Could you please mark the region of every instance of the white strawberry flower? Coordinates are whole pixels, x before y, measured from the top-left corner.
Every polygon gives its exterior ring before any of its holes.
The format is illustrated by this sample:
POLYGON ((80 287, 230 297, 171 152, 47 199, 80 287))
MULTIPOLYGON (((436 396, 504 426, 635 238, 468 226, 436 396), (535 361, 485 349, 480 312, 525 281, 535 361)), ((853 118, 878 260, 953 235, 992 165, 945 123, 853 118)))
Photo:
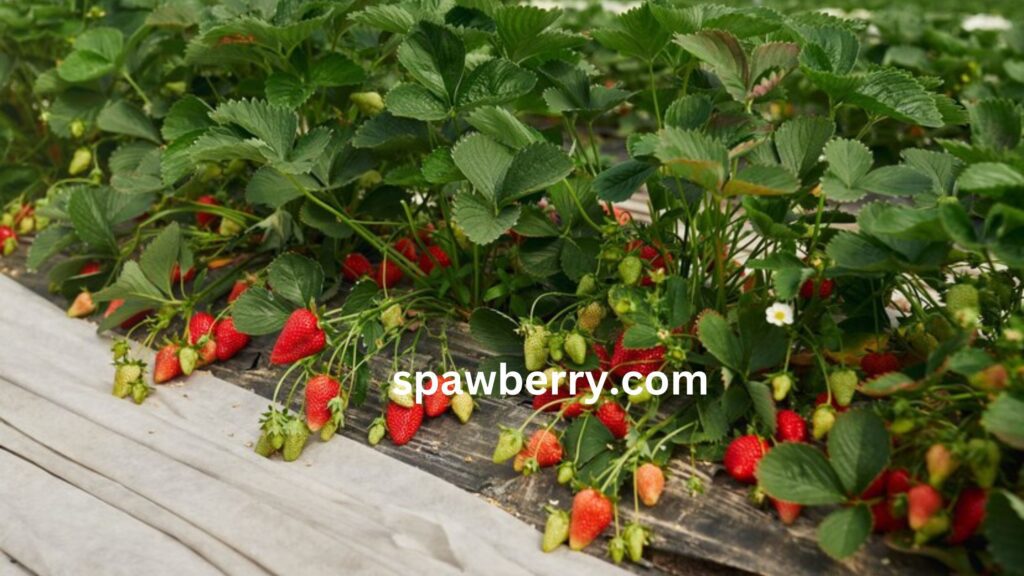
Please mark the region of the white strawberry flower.
POLYGON ((767 322, 776 326, 783 326, 792 325, 794 318, 794 313, 791 305, 779 302, 776 302, 767 308, 765 313, 767 322))

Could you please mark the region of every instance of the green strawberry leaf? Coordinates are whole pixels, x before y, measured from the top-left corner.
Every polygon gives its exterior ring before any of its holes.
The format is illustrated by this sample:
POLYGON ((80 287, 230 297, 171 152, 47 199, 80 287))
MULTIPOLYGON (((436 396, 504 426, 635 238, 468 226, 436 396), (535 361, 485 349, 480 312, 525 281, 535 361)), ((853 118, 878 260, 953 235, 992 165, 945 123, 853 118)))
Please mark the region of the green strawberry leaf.
POLYGON ((268 282, 273 288, 275 294, 299 308, 308 306, 310 302, 316 300, 321 294, 323 289, 324 273, 320 264, 308 258, 292 253, 286 253, 275 259, 269 266, 268 282))
POLYGON ((832 466, 848 494, 854 496, 863 492, 888 464, 890 453, 890 439, 882 419, 869 409, 858 409, 839 415, 828 437, 828 450, 832 466))
POLYGON ((502 355, 523 356, 523 338, 516 333, 518 326, 515 320, 495 309, 481 307, 474 310, 469 320, 470 332, 474 339, 481 345, 494 354, 502 355))
POLYGON ((270 291, 260 288, 251 288, 243 293, 232 305, 232 316, 237 330, 248 335, 255 336, 269 334, 279 331, 283 326, 293 309, 292 303, 283 301, 270 291))
POLYGON ((148 140, 157 144, 161 143, 160 135, 150 120, 141 110, 124 100, 117 100, 108 104, 99 114, 97 118, 97 127, 104 131, 117 134, 122 134, 148 140))
POLYGON ((1024 565, 1024 547, 1020 546, 1020 534, 1024 533, 1024 500, 1009 491, 1003 490, 994 490, 989 496, 986 507, 983 528, 985 536, 989 543, 988 549, 1007 574, 1022 574, 1024 565))
POLYGON ((838 510, 829 515, 818 527, 818 542, 821 548, 831 557, 840 560, 853 554, 865 543, 870 535, 872 527, 872 519, 871 512, 865 504, 859 504, 852 507, 838 510))
POLYGON ((1020 450, 1024 450, 1024 423, 1020 416, 1024 410, 1024 401, 1008 393, 1004 392, 988 405, 982 417, 982 425, 991 433, 1008 445, 1020 450))
POLYGON ((743 373, 742 349, 737 337, 732 331, 726 319, 718 313, 710 312, 702 315, 698 323, 698 336, 700 341, 709 352, 726 367, 738 373, 743 373))
POLYGON ((456 223, 463 229, 470 240, 479 245, 485 245, 491 243, 515 225, 520 215, 520 206, 512 205, 498 209, 491 201, 479 194, 467 191, 459 193, 456 197, 453 213, 456 223))
POLYGON ((760 485, 767 494, 777 499, 803 505, 819 505, 840 504, 846 500, 845 490, 840 479, 821 451, 807 444, 795 443, 785 443, 776 446, 763 457, 757 468, 757 477, 760 485))

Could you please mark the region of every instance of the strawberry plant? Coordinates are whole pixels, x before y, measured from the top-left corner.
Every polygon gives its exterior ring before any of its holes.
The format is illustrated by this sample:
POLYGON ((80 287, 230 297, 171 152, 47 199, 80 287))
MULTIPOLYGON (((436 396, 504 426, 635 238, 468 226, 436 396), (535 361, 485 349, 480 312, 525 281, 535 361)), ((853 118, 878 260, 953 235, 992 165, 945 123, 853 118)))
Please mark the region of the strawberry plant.
MULTIPOLYGON (((817 531, 822 550, 839 560, 855 553, 876 532, 895 550, 931 556, 964 573, 1019 569, 1020 555, 1024 320, 1024 152, 1024 27, 1008 20, 979 20, 956 5, 824 13, 777 1, 746 7, 650 0, 624 11, 551 9, 491 1, 403 2, 88 3, 63 6, 26 2, 0 9, 0 163, 0 253, 46 275, 76 319, 102 314, 98 324, 160 350, 149 367, 121 339, 114 347, 114 395, 141 403, 163 384, 239 354, 254 337, 273 337, 268 363, 281 369, 270 407, 254 423, 255 451, 297 460, 315 432, 326 442, 372 397, 382 406, 368 433, 369 444, 414 442, 419 429, 449 411, 464 424, 475 410, 471 394, 436 391, 419 402, 370 371, 375 359, 389 370, 456 371, 448 339, 463 321, 490 356, 479 369, 542 373, 546 392, 532 399, 532 415, 495 431, 494 461, 523 474, 546 474, 575 494, 571 510, 550 508, 541 547, 584 549, 604 537, 611 560, 639 562, 656 538, 640 508, 666 506, 671 458, 724 462, 723 484, 748 485, 755 503, 768 499, 784 524, 798 522, 805 506, 829 507, 817 531), (669 395, 625 388, 625 377, 703 371, 708 378, 669 395), (560 369, 609 375, 594 402, 549 386, 560 369), (427 339, 440 343, 435 358, 416 355, 427 339)), ((704 487, 694 476, 684 489, 697 499, 704 487)))

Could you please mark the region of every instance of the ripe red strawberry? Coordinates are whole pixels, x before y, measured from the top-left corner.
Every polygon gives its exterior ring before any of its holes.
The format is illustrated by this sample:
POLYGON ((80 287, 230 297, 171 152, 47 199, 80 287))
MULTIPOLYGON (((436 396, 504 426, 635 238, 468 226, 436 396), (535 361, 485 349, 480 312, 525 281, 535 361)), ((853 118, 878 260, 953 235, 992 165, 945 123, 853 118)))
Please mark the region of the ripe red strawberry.
POLYGON ((777 421, 776 438, 781 442, 805 442, 807 438, 807 426, 806 422, 799 414, 792 410, 785 409, 777 411, 777 421))
POLYGON ((161 384, 179 376, 183 373, 178 355, 180 347, 176 344, 171 343, 166 345, 158 351, 154 363, 153 379, 155 384, 161 384))
POLYGON ((410 238, 401 238, 394 243, 393 247, 408 260, 415 263, 417 260, 417 249, 414 241, 410 238))
POLYGON ((827 299, 833 292, 835 283, 834 280, 826 278, 817 282, 813 279, 808 279, 801 285, 800 292, 800 297, 805 300, 809 300, 813 298, 815 294, 815 286, 817 286, 817 294, 820 299, 827 299))
POLYGON ((250 283, 244 280, 237 280, 233 285, 227 299, 228 302, 231 303, 238 299, 243 293, 251 287, 250 283))
POLYGON ((860 500, 869 500, 877 498, 885 494, 888 481, 889 472, 887 470, 883 470, 864 491, 860 496, 860 500))
POLYGON ((328 403, 339 395, 340 385, 338 381, 326 374, 320 374, 310 378, 307 382, 305 390, 305 400, 306 420, 309 430, 317 433, 330 419, 332 415, 328 403))
POLYGON ((789 502, 782 501, 772 498, 771 501, 777 512, 782 523, 786 525, 791 525, 798 517, 802 509, 802 505, 789 502))
POLYGON ((908 511, 908 519, 910 527, 915 530, 922 529, 930 518, 943 508, 943 499, 940 493, 934 488, 926 483, 912 487, 907 493, 908 511))
POLYGON ((756 482, 756 471, 759 461, 768 451, 770 447, 767 442, 755 435, 746 435, 734 439, 728 446, 724 455, 723 463, 728 474, 734 479, 740 482, 751 484, 756 482))
POLYGON ((326 341, 326 335, 320 327, 318 319, 314 313, 307 309, 303 308, 294 311, 287 320, 273 348, 270 360, 272 364, 289 364, 301 359, 320 352, 324 348, 326 341))
POLYGON ((646 506, 655 506, 659 500, 663 492, 665 484, 665 477, 661 468, 651 462, 647 462, 638 467, 635 472, 636 487, 639 498, 646 506))
POLYGON ((952 530, 948 540, 950 544, 958 545, 964 542, 975 533, 984 520, 987 501, 987 494, 984 489, 977 487, 967 487, 961 493, 953 510, 952 530))
POLYGON ((591 347, 594 354, 598 357, 599 363, 599 370, 595 371, 595 379, 599 378, 601 371, 608 372, 611 368, 611 360, 605 347, 594 342, 591 347))
POLYGON ((397 264, 390 260, 385 260, 377 267, 373 274, 374 280, 380 288, 390 288, 395 286, 403 278, 404 274, 397 264))
POLYGON ((889 470, 886 481, 886 490, 888 495, 892 496, 908 492, 911 487, 911 479, 907 470, 900 468, 889 470))
POLYGON ((890 498, 876 503, 871 506, 871 510, 873 521, 873 531, 876 533, 886 533, 904 530, 907 528, 907 519, 904 517, 898 517, 893 514, 892 509, 892 502, 890 498))
POLYGON ((385 418, 388 432, 394 444, 399 446, 408 443, 415 435, 423 421, 424 414, 423 405, 415 404, 409 408, 402 407, 394 402, 388 401, 385 418))
POLYGON ((430 274, 435 267, 448 268, 451 264, 449 257, 445 251, 440 246, 432 245, 427 247, 427 251, 419 255, 418 262, 419 268, 426 274, 430 274))
MULTIPOLYGON (((632 240, 627 246, 627 252, 632 252, 637 251, 637 255, 643 260, 647 261, 653 270, 666 267, 666 262, 671 263, 672 259, 670 253, 664 257, 657 247, 644 243, 639 240, 632 240)), ((641 285, 646 286, 652 285, 653 282, 649 274, 645 274, 641 281, 641 285)))
POLYGON ((611 373, 618 378, 624 377, 628 372, 635 371, 639 373, 644 377, 660 369, 664 362, 665 350, 664 346, 659 346, 643 349, 633 349, 625 348, 623 344, 624 334, 620 334, 615 344, 611 359, 611 373))
POLYGON ((97 274, 102 270, 100 261, 88 261, 81 267, 78 273, 81 276, 97 274))
POLYGON ((607 497, 594 488, 587 488, 577 493, 574 499, 571 513, 569 542, 571 550, 582 550, 601 534, 613 520, 613 505, 607 497))
POLYGON ((423 401, 424 411, 427 416, 433 418, 441 415, 448 410, 451 403, 451 397, 443 392, 444 385, 450 380, 441 378, 439 379, 438 388, 434 393, 428 395, 424 393, 423 401))
POLYGON ((534 432, 526 446, 517 454, 513 463, 514 470, 518 472, 523 470, 528 459, 535 457, 538 467, 543 468, 553 466, 561 462, 563 455, 563 448, 556 435, 548 429, 541 429, 534 432))
POLYGON ((216 343, 216 350, 217 360, 224 361, 231 359, 246 346, 248 345, 251 339, 249 335, 237 331, 234 324, 233 318, 227 317, 217 323, 214 329, 214 339, 216 343))
POLYGON ((196 312, 190 317, 188 325, 188 333, 189 331, 188 341, 190 345, 194 345, 204 336, 214 331, 216 324, 215 317, 206 312, 196 312))
POLYGON ((546 412, 556 412, 562 409, 567 403, 558 401, 566 399, 571 396, 569 389, 565 386, 559 386, 557 394, 553 392, 553 388, 547 388, 540 394, 532 397, 532 406, 533 410, 542 410, 546 412))
POLYGON ((214 339, 210 338, 198 351, 198 357, 196 367, 201 368, 209 365, 216 361, 217 357, 216 353, 217 349, 217 344, 214 339))
MULTIPOLYGON (((836 411, 840 413, 845 412, 849 409, 849 406, 842 406, 837 403, 835 396, 834 395, 831 401, 831 405, 836 411)), ((828 392, 822 392, 817 395, 815 399, 815 405, 818 406, 824 404, 828 399, 828 392)))
POLYGON ((595 416, 602 422, 615 438, 623 438, 629 433, 629 422, 628 415, 621 405, 614 401, 606 401, 599 406, 595 412, 595 416))
POLYGON ((0 253, 6 253, 5 246, 10 240, 11 243, 16 245, 17 239, 17 235, 12 227, 5 225, 0 225, 0 253))
POLYGON ((867 378, 873 378, 891 372, 895 372, 901 370, 901 365, 899 359, 892 353, 883 353, 871 352, 862 357, 860 364, 862 371, 866 374, 867 378))
POLYGON ((177 284, 183 280, 186 283, 191 281, 196 276, 196 271, 194 267, 190 267, 186 272, 183 278, 181 271, 180 265, 176 263, 173 267, 171 273, 171 278, 172 284, 177 284))
MULTIPOLYGON (((121 328, 126 330, 132 328, 146 318, 151 312, 150 310, 143 310, 123 321, 120 325, 121 328)), ((104 319, 115 313, 125 303, 125 299, 115 299, 110 301, 107 308, 104 313, 104 319)))
POLYGON ((342 266, 342 272, 344 279, 350 282, 355 282, 362 278, 373 274, 373 266, 367 258, 362 254, 353 252, 348 254, 344 259, 342 266))
POLYGON ((591 408, 591 406, 583 403, 582 398, 589 393, 586 392, 582 392, 577 395, 577 400, 567 403, 563 412, 563 417, 569 419, 578 417, 591 408))
MULTIPOLYGON (((218 218, 218 216, 210 212, 201 211, 196 213, 195 217, 196 223, 199 228, 209 228, 218 218)), ((204 195, 199 197, 196 201, 201 204, 213 206, 220 205, 213 195, 204 195)))

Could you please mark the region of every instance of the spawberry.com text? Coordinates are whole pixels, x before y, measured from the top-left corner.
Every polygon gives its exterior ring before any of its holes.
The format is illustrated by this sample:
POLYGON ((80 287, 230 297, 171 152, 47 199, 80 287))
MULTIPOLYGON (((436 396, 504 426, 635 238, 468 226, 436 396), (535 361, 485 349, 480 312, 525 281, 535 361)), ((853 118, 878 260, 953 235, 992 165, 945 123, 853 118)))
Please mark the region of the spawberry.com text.
POLYGON ((394 373, 391 384, 394 388, 393 392, 402 395, 414 394, 417 403, 440 390, 443 394, 452 395, 465 391, 474 396, 489 396, 496 393, 505 396, 521 394, 525 390, 528 394, 536 395, 568 389, 569 393, 574 396, 581 392, 590 392, 582 399, 585 404, 594 404, 606 389, 612 394, 618 394, 620 385, 625 394, 634 395, 648 393, 655 396, 666 394, 707 395, 707 374, 702 371, 683 371, 668 373, 654 371, 646 375, 635 371, 626 372, 618 385, 610 380, 610 373, 598 370, 588 371, 563 371, 555 369, 527 373, 525 377, 517 371, 510 370, 503 361, 497 371, 449 371, 439 375, 434 372, 425 371, 421 372, 398 371, 394 373))

